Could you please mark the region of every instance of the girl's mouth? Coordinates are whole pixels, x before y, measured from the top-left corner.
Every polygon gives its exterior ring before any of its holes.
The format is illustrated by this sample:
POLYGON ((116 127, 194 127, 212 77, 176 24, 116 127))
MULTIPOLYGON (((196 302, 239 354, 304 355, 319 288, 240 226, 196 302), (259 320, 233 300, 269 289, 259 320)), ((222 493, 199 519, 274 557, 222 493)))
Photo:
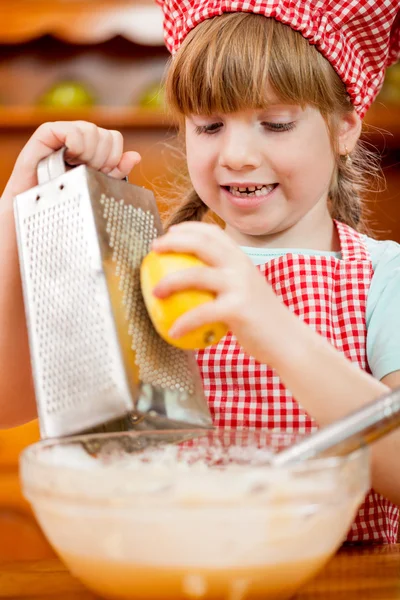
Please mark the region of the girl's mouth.
POLYGON ((247 187, 227 186, 222 186, 234 196, 241 198, 245 198, 255 196, 260 197, 265 196, 275 189, 278 184, 277 183, 273 184, 267 184, 255 185, 247 187))
POLYGON ((267 184, 251 185, 247 187, 231 186, 221 186, 229 202, 235 206, 242 209, 255 209, 266 201, 269 201, 278 186, 278 182, 273 184, 267 184))

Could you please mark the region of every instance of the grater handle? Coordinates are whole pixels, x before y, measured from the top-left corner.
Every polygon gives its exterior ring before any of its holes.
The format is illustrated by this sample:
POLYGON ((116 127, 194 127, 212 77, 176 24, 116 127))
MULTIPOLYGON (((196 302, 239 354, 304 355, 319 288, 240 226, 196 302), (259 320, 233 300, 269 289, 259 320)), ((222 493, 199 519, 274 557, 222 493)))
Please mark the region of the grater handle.
MULTIPOLYGON (((39 162, 37 172, 38 184, 41 185, 66 173, 65 153, 68 148, 64 146, 39 162)), ((129 182, 128 176, 124 176, 123 181, 129 182)))
POLYGON ((361 447, 372 443, 400 426, 400 388, 397 388, 377 400, 354 412, 342 419, 325 427, 289 448, 278 453, 273 461, 276 466, 282 466, 300 461, 323 456, 346 455, 361 447))
POLYGON ((38 165, 37 169, 37 173, 38 183, 41 185, 66 173, 66 168, 64 156, 67 148, 65 146, 60 149, 54 152, 47 157, 41 160, 38 165))

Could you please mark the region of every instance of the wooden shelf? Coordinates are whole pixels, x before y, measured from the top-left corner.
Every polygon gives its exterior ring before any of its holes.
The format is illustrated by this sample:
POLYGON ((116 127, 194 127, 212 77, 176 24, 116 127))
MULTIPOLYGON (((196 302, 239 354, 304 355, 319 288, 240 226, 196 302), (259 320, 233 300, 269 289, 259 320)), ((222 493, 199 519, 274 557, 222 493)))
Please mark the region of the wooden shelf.
MULTIPOLYGON (((71 109, 53 109, 38 107, 12 106, 0 106, 0 129, 12 129, 36 127, 47 121, 66 120, 87 120, 108 128, 146 128, 150 129, 175 127, 175 123, 168 115, 156 109, 148 109, 137 107, 96 106, 91 108, 71 109)), ((385 106, 377 104, 370 110, 365 119, 364 132, 369 138, 384 139, 386 144, 391 147, 400 147, 400 105, 392 106, 385 106)))
POLYGON ((2 107, 0 109, 0 129, 36 128, 41 124, 48 121, 71 120, 83 120, 93 122, 100 126, 114 129, 123 128, 143 128, 150 129, 175 127, 172 119, 157 109, 147 109, 132 107, 111 107, 97 106, 92 108, 72 109, 52 109, 37 107, 2 107))
POLYGON ((99 2, 95 0, 13 0, 8 2, 0 2, 0 44, 20 44, 46 35, 50 35, 70 43, 92 44, 99 43, 119 35, 131 41, 146 45, 163 45, 162 12, 153 0, 103 0, 99 2))

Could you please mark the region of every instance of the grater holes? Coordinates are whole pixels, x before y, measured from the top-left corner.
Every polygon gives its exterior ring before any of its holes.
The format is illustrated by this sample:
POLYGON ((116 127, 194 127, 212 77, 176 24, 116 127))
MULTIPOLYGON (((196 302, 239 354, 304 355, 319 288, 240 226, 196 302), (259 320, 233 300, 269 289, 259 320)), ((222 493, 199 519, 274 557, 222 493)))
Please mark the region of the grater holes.
POLYGON ((180 350, 169 345, 160 338, 153 328, 142 297, 140 285, 140 266, 143 258, 149 252, 151 243, 157 235, 153 214, 149 211, 145 212, 140 208, 136 208, 131 205, 124 205, 123 201, 116 202, 114 198, 103 196, 102 201, 104 208, 103 215, 106 215, 106 230, 109 235, 109 243, 112 250, 112 259, 115 264, 115 273, 119 278, 119 288, 123 295, 123 304, 129 333, 132 337, 132 348, 135 352, 135 360, 139 370, 139 376, 142 382, 166 389, 175 389, 187 394, 194 394, 194 385, 186 354, 180 350))
POLYGON ((29 275, 31 279, 34 310, 34 329, 38 336, 39 374, 47 413, 52 414, 65 411, 84 402, 87 398, 86 389, 92 394, 94 389, 104 394, 114 386, 108 373, 112 357, 108 356, 107 344, 100 318, 101 310, 96 300, 98 281, 91 271, 89 251, 85 238, 86 225, 80 211, 80 197, 59 200, 56 206, 46 208, 37 216, 28 217, 24 223, 27 234, 27 246, 29 250, 29 275), (79 310, 89 302, 91 306, 91 311, 79 310))

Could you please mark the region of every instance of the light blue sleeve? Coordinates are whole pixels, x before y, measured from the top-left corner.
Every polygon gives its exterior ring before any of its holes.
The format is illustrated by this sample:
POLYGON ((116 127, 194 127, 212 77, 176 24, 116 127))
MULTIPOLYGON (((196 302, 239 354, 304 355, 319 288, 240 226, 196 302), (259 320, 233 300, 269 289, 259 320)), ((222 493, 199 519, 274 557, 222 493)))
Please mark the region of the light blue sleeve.
MULTIPOLYGON (((363 236, 371 256, 374 272, 368 296, 366 313, 367 329, 367 358, 371 371, 375 378, 381 379, 393 371, 400 370, 400 245, 392 241, 379 241, 363 236)), ((264 263, 276 256, 280 256, 289 250, 286 249, 269 249, 241 247, 256 265, 264 263)), ((335 253, 310 251, 291 249, 292 252, 329 255, 333 255, 335 253)))
POLYGON ((367 246, 371 254, 374 272, 368 296, 366 313, 367 323, 367 357, 371 371, 375 378, 380 379, 394 371, 400 370, 400 245, 392 241, 377 241, 366 237, 367 246))

